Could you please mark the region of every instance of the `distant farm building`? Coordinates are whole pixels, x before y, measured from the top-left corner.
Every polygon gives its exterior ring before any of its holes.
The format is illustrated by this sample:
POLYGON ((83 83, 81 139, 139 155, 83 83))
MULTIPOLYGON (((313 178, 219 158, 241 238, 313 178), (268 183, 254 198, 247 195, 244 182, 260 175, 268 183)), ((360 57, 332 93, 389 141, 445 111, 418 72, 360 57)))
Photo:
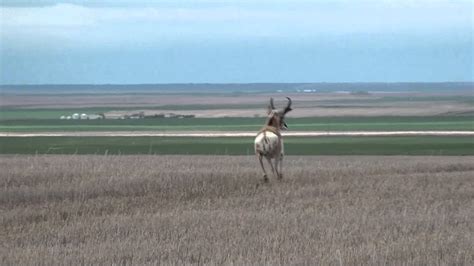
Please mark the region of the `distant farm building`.
POLYGON ((142 112, 136 113, 131 114, 128 118, 131 119, 141 119, 145 118, 145 114, 142 110, 142 112))
POLYGON ((193 114, 185 114, 167 113, 152 111, 148 110, 146 111, 111 111, 104 114, 104 118, 107 119, 146 119, 167 118, 193 118, 196 116, 193 114))
POLYGON ((88 115, 88 119, 91 120, 104 119, 104 116, 99 114, 90 114, 92 115, 88 115))
POLYGON ((176 118, 180 119, 185 118, 194 118, 197 116, 193 114, 162 113, 153 113, 151 112, 145 113, 145 111, 126 112, 120 111, 109 111, 111 112, 97 114, 75 113, 71 115, 61 115, 58 119, 65 120, 71 120, 69 119, 78 120, 88 120, 111 119, 129 119, 162 118, 176 118))
POLYGON ((186 115, 180 114, 170 113, 166 113, 165 115, 164 113, 164 118, 193 118, 196 116, 194 115, 186 115))
POLYGON ((77 120, 90 120, 103 119, 106 117, 102 114, 87 114, 83 113, 81 114, 75 113, 72 115, 61 115, 60 118, 62 120, 68 120, 72 119, 77 120))
POLYGON ((125 119, 124 115, 122 113, 114 112, 107 112, 105 115, 105 119, 125 119))

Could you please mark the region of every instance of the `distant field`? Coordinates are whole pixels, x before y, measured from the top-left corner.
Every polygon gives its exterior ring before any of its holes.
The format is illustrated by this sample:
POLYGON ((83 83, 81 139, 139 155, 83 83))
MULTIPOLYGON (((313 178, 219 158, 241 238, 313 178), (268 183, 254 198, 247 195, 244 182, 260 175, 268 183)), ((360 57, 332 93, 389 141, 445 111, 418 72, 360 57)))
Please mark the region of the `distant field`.
MULTIPOLYGON (((275 86, 273 91, 268 88, 261 92, 253 90, 233 93, 226 85, 216 86, 211 91, 201 90, 187 92, 179 89, 177 94, 169 94, 159 90, 154 91, 152 86, 146 90, 133 92, 134 86, 130 86, 129 90, 104 93, 101 86, 90 86, 89 90, 79 91, 77 86, 74 95, 66 91, 62 94, 39 90, 42 87, 26 90, 34 94, 16 94, 12 91, 2 94, 0 104, 0 120, 37 119, 57 119, 62 115, 71 115, 75 113, 85 113, 89 114, 104 113, 108 115, 112 113, 124 114, 143 111, 149 115, 160 114, 170 112, 191 115, 198 117, 245 117, 264 116, 270 97, 275 98, 276 108, 282 108, 286 103, 286 96, 292 97, 294 109, 291 115, 295 117, 368 116, 430 116, 445 115, 449 116, 474 114, 474 95, 468 86, 473 83, 467 83, 457 90, 452 89, 462 84, 450 84, 454 87, 443 92, 440 88, 446 88, 446 84, 432 84, 432 90, 427 89, 417 90, 422 84, 414 85, 412 90, 397 90, 395 85, 391 90, 385 91, 380 88, 387 87, 382 84, 367 84, 359 88, 367 87, 366 91, 353 90, 348 83, 346 90, 343 83, 340 91, 330 90, 326 92, 319 90, 309 93, 303 93, 304 87, 291 90, 287 89, 277 90, 277 88, 286 85, 275 86)), ((55 90, 61 92, 61 87, 56 85, 55 90)))
POLYGON ((3 265, 86 265, 95 264, 138 265, 188 265, 396 265, 474 265, 472 238, 474 214, 473 157, 455 157, 345 156, 339 157, 287 156, 284 165, 284 179, 280 182, 271 177, 269 184, 260 184, 261 174, 254 156, 89 156, 0 156, 0 259, 3 265))
MULTIPOLYGON (((87 265, 94 264, 141 265, 179 264, 192 265, 474 265, 472 238, 474 214, 474 140, 472 136, 358 136, 285 137, 284 179, 278 182, 273 176, 265 185, 253 148, 253 137, 92 137, 0 137, 0 265, 87 265)), ((293 99, 293 109, 287 119, 290 131, 348 132, 353 131, 465 131, 474 131, 474 107, 473 82, 460 83, 218 84, 77 85, 0 86, 0 133, 55 133, 83 134, 127 132, 257 132, 263 125, 270 97, 274 97, 278 109, 286 104, 285 95, 293 99), (122 115, 142 110, 148 115, 167 113, 192 114, 198 118, 172 118, 129 120, 59 120, 60 115, 105 113, 122 115), (305 89, 318 91, 304 94, 305 89)))
MULTIPOLYGON (((200 103, 188 95, 189 100, 183 99, 184 103, 178 103, 184 97, 179 97, 175 100, 171 99, 162 100, 161 104, 150 102, 135 95, 122 95, 110 103, 105 102, 95 102, 93 96, 89 99, 77 99, 90 107, 73 107, 78 102, 72 102, 69 96, 56 97, 55 101, 48 99, 41 99, 46 96, 15 96, 14 101, 18 101, 18 106, 14 107, 8 106, 8 99, 5 99, 5 105, 0 104, 0 120, 57 119, 63 115, 71 115, 75 113, 83 113, 90 114, 105 113, 113 111, 156 110, 163 112, 171 111, 175 112, 188 111, 201 112, 207 110, 241 110, 252 109, 257 114, 265 109, 269 97, 280 97, 282 96, 269 95, 265 97, 261 95, 257 96, 258 102, 249 96, 242 96, 237 98, 209 96, 210 97, 199 96, 200 103), (21 98, 40 98, 22 104, 21 98), (68 102, 69 107, 53 107, 62 102, 68 102), (123 98, 124 104, 117 104, 123 98)), ((418 95, 412 96, 363 96, 339 95, 324 95, 320 96, 310 95, 304 97, 300 94, 292 96, 299 110, 321 109, 325 111, 335 111, 342 109, 366 108, 368 113, 372 108, 383 112, 384 108, 393 108, 398 106, 402 110, 409 107, 413 113, 418 105, 421 109, 431 108, 431 104, 436 107, 449 108, 457 107, 460 113, 474 110, 470 107, 474 106, 474 96, 469 95, 457 96, 423 96, 418 95)), ((153 94, 150 98, 158 97, 153 94)), ((264 115, 263 111, 260 115, 264 115)))
MULTIPOLYGON (((188 118, 184 119, 172 118, 160 119, 122 120, 61 120, 57 119, 47 120, 36 120, 38 119, 0 121, 0 131, 7 132, 37 132, 44 131, 48 132, 61 131, 258 131, 264 122, 266 118, 188 118)), ((288 118, 287 123, 291 131, 387 131, 410 130, 427 131, 425 130, 467 131, 474 130, 474 119, 470 116, 432 116, 430 117, 328 117, 288 118)))
POLYGON ((103 108, 98 107, 94 108, 81 108, 69 109, 47 108, 34 108, 30 109, 20 108, 0 108, 0 122, 7 120, 31 120, 44 119, 59 120, 60 116, 65 115, 71 115, 75 113, 85 113, 92 114, 105 112, 111 109, 107 108, 103 108))
MULTIPOLYGON (((253 153, 253 138, 233 137, 202 138, 182 137, 30 137, 26 138, 18 137, 0 137, 0 153, 7 154, 193 154, 222 155, 248 155, 253 153)), ((474 144, 473 137, 428 136, 412 137, 285 137, 285 153, 289 155, 474 155, 474 144)))
POLYGON ((139 106, 141 105, 127 107, 123 106, 98 107, 78 108, 0 108, 0 120, 19 120, 42 119, 48 119, 57 120, 63 115, 71 115, 75 113, 83 114, 81 113, 91 114, 104 113, 116 110, 126 111, 130 111, 144 109, 150 109, 168 110, 172 111, 177 110, 207 110, 232 109, 242 109, 253 108, 251 109, 261 108, 262 104, 183 104, 181 105, 176 104, 172 105, 152 106, 139 106))
MULTIPOLYGON (((269 98, 274 97, 277 109, 287 105, 286 95, 293 99, 293 111, 289 113, 286 121, 290 131, 346 132, 351 131, 474 131, 474 96, 471 90, 473 83, 463 83, 371 83, 323 84, 173 84, 151 85, 108 85, 104 86, 82 85, 2 86, 0 104, 0 133, 77 132, 114 132, 118 131, 137 132, 257 132, 264 124, 269 98), (148 116, 167 113, 196 116, 193 118, 151 118, 135 120, 60 120, 59 116, 77 113, 95 114, 102 113, 109 117, 128 115, 139 111, 148 116)), ((249 154, 253 153, 252 138, 218 138, 214 139, 141 137, 40 137, 22 138, 0 137, 0 154, 31 154, 40 153, 73 154, 249 154)), ((472 137, 345 137, 285 138, 288 153, 312 155, 327 154, 381 154, 461 155, 474 154, 472 137)))

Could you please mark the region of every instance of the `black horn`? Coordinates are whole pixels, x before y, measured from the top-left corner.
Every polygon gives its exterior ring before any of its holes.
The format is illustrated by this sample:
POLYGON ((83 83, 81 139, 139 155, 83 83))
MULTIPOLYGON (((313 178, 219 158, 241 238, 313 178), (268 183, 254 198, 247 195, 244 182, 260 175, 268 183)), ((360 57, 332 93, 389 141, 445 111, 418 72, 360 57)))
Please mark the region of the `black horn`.
POLYGON ((285 97, 288 99, 288 104, 286 108, 285 107, 284 112, 285 114, 293 109, 291 107, 292 101, 289 97, 285 97))
POLYGON ((270 100, 270 107, 273 111, 275 109, 273 99, 272 97, 270 100))

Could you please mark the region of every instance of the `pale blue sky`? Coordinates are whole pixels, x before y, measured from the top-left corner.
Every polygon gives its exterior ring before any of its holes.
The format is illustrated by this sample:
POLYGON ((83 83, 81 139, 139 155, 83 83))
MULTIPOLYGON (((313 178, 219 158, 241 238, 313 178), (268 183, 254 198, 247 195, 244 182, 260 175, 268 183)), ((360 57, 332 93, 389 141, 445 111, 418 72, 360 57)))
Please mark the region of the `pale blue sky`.
POLYGON ((26 1, 3 0, 0 9, 0 84, 41 84, 170 83, 299 82, 331 82, 472 81, 474 77, 473 64, 473 1, 449 0, 351 1, 347 0, 321 1, 278 0, 248 1, 130 1, 56 1, 52 0, 26 1))

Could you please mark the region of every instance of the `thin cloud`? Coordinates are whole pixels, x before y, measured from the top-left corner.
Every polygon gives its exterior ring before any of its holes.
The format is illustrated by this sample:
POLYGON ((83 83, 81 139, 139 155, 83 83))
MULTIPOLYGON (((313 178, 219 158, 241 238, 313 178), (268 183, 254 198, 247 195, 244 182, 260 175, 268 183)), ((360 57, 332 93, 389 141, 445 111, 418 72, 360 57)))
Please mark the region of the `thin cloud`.
POLYGON ((353 3, 346 3, 338 2, 329 4, 297 5, 256 5, 245 4, 230 6, 204 7, 162 7, 158 5, 153 7, 114 7, 100 8, 74 4, 56 4, 51 6, 18 8, 14 7, 3 7, 1 23, 5 31, 15 27, 59 27, 90 26, 100 24, 129 23, 156 23, 163 28, 173 24, 184 24, 198 31, 221 29, 224 33, 226 24, 238 23, 243 26, 264 25, 269 32, 287 30, 289 35, 301 32, 307 33, 330 32, 336 33, 395 31, 423 30, 427 31, 457 28, 469 29, 472 15, 466 4, 449 2, 431 5, 407 4, 395 4, 388 0, 386 4, 374 4, 369 2, 353 3))
POLYGON ((273 0, 251 1, 123 1, 20 1, 23 5, 13 5, 11 0, 4 0, 0 6, 0 52, 2 57, 0 71, 3 83, 42 82, 83 82, 83 78, 89 77, 89 82, 197 81, 300 80, 312 80, 316 77, 323 81, 352 80, 378 80, 381 76, 386 80, 472 80, 472 3, 464 1, 350 1, 346 0, 324 1, 273 0), (140 71, 130 72, 132 68, 140 71))

